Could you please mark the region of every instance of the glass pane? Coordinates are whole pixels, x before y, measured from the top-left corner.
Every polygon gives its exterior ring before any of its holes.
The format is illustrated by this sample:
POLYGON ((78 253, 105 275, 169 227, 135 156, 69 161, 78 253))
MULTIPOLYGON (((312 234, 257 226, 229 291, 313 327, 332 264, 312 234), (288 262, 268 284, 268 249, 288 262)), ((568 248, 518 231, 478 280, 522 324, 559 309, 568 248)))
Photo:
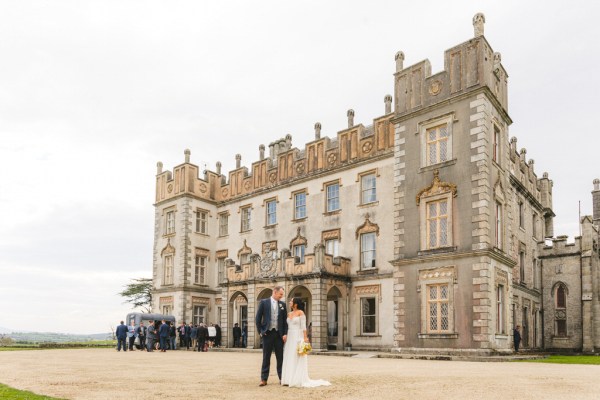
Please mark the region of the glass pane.
POLYGON ((435 141, 437 137, 436 132, 437 134, 436 129, 430 129, 432 130, 428 130, 428 141, 431 142, 435 141))
POLYGON ((429 295, 430 293, 429 299, 434 300, 438 299, 437 298, 437 286, 430 286, 430 290, 429 295))
POLYGON ((430 203, 428 204, 429 212, 429 217, 436 217, 437 215, 437 203, 430 203))
POLYGON ((439 127, 439 131, 440 137, 445 138, 449 137, 448 136, 448 129, 447 125, 444 125, 439 127))
POLYGON ((448 285, 443 285, 441 286, 440 287, 440 299, 448 299, 448 285))
POLYGON ((447 201, 443 201, 439 202, 439 214, 442 215, 447 215, 447 201))
POLYGON ((430 306, 430 330, 434 330, 433 331, 437 330, 437 304, 433 302, 430 306))
POLYGON ((434 164, 438 162, 437 159, 437 143, 434 142, 429 144, 429 158, 430 164, 434 164))
POLYGON ((430 220, 429 223, 429 247, 432 248, 437 247, 437 221, 435 220, 430 220))
POLYGON ((441 218, 440 221, 440 233, 439 244, 440 246, 444 246, 448 244, 447 233, 447 218, 441 218))
POLYGON ((438 161, 442 162, 447 160, 447 140, 442 140, 439 142, 440 152, 440 160, 438 161))

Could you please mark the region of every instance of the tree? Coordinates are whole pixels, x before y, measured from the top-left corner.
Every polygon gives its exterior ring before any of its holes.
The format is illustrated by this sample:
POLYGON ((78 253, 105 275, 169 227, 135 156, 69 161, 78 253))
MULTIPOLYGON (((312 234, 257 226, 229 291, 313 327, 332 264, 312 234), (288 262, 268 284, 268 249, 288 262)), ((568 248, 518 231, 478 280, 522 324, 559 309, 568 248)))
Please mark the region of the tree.
POLYGON ((134 308, 143 307, 146 312, 150 312, 152 297, 151 291, 153 290, 152 279, 148 278, 139 278, 135 279, 132 279, 132 282, 126 285, 125 288, 119 295, 126 298, 125 303, 131 303, 134 308))

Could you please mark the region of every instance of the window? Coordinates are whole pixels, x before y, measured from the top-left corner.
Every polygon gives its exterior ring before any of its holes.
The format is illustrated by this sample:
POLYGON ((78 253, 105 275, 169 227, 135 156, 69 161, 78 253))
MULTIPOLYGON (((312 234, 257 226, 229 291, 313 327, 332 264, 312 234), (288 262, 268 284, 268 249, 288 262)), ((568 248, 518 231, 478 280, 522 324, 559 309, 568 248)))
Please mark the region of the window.
POLYGON ((197 233, 206 234, 208 233, 207 224, 207 220, 208 214, 206 211, 202 210, 197 210, 195 214, 196 214, 196 218, 195 231, 197 233))
POLYGON ((334 183, 326 186, 326 211, 331 212, 336 211, 340 209, 339 194, 339 183, 334 183))
POLYGON ((500 131, 498 127, 494 125, 493 142, 493 147, 492 151, 493 161, 498 162, 499 162, 500 154, 499 155, 500 147, 500 131))
POLYGON ((496 202, 495 217, 495 245, 498 249, 502 249, 503 244, 502 241, 502 206, 500 203, 496 202))
POLYGON ((369 174, 361 176, 361 204, 366 204, 374 202, 377 200, 376 191, 376 174, 369 174))
POLYGON ((519 226, 524 229, 524 222, 525 224, 524 217, 524 205, 522 201, 519 201, 518 205, 519 209, 518 208, 519 216, 519 226))
POLYGON ((519 254, 519 259, 520 279, 520 283, 524 283, 525 281, 525 253, 524 251, 520 251, 519 254))
POLYGON ((172 305, 164 305, 160 308, 162 309, 162 314, 165 315, 171 315, 172 313, 172 305))
POLYGON ((227 236, 228 234, 228 218, 230 216, 226 213, 221 213, 223 214, 219 214, 219 236, 227 236))
POLYGON ((247 206, 249 207, 242 208, 241 211, 241 230, 242 232, 249 231, 251 228, 251 207, 247 206))
POLYGON ((223 282, 224 281, 225 273, 225 258, 218 258, 217 261, 218 281, 217 283, 219 284, 223 282))
POLYGON ((505 334, 506 332, 505 321, 504 312, 505 314, 504 285, 497 285, 496 290, 496 332, 500 334, 505 334))
POLYGON ((195 259, 194 274, 194 283, 203 285, 206 284, 206 265, 207 257, 203 256, 196 255, 195 259))
POLYGON ((443 162, 448 160, 448 142, 449 136, 447 123, 434 127, 426 129, 426 143, 427 165, 431 165, 443 162))
POLYGON ((449 284, 431 284, 427 286, 427 299, 428 333, 444 333, 449 332, 449 284))
POLYGON ((201 323, 205 323, 206 315, 206 307, 204 306, 200 306, 197 305, 193 306, 193 325, 197 325, 201 323))
POLYGON ((370 297, 368 298, 361 298, 361 334, 376 334, 377 330, 376 297, 370 297))
POLYGON ((174 234, 175 232, 175 211, 168 211, 166 215, 166 234, 174 234))
POLYGON ((266 202, 266 224, 267 226, 274 225, 277 223, 276 210, 276 200, 271 200, 266 202))
POLYGON ((426 222, 427 248, 431 249, 448 246, 449 245, 448 234, 448 202, 446 198, 438 201, 431 201, 426 204, 426 222))
POLYGON ((374 231, 369 233, 365 233, 360 235, 361 241, 360 245, 361 257, 361 269, 367 269, 376 267, 376 235, 374 231))
POLYGON ((167 255, 164 259, 164 275, 163 284, 165 285, 169 285, 173 284, 173 256, 171 255, 167 255))
POLYGON ((325 249, 326 254, 332 255, 334 257, 338 257, 339 255, 339 239, 335 239, 326 240, 325 242, 326 250, 325 249))
POLYGON ((240 264, 249 264, 250 262, 250 253, 240 254, 240 264))
POLYGON ((307 215, 306 210, 306 192, 302 192, 300 193, 296 193, 294 196, 294 219, 301 219, 306 218, 307 215))
POLYGON ((306 246, 305 244, 302 244, 294 246, 294 255, 295 257, 299 257, 299 263, 304 263, 304 259, 306 246))
POLYGON ((537 226, 538 222, 538 218, 536 213, 533 213, 532 216, 532 234, 533 238, 537 238, 537 230, 538 232, 537 226))
POLYGON ((566 313, 567 293, 566 288, 563 284, 559 284, 556 289, 555 296, 555 336, 566 337, 567 335, 567 311, 566 313))

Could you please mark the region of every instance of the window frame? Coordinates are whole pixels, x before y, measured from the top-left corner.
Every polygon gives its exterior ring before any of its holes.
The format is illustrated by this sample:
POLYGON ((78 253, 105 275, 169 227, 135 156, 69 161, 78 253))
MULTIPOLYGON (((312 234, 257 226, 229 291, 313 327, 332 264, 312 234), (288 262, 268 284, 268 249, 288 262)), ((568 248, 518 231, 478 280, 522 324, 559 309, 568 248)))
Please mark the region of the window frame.
POLYGON ((292 193, 294 209, 293 207, 293 220, 302 220, 307 218, 307 199, 308 193, 305 189, 292 193), (299 196, 303 196, 304 204, 299 205, 298 200, 299 196), (303 210, 303 215, 299 216, 299 210, 303 210))
POLYGON ((172 209, 170 210, 166 210, 165 213, 165 235, 174 235, 175 233, 176 226, 175 225, 175 214, 176 210, 172 209))
POLYGON ((304 264, 306 251, 306 243, 299 243, 301 244, 294 245, 293 248, 293 253, 294 257, 300 257, 299 264, 304 264), (300 255, 296 254, 300 252, 300 255))
POLYGON ((195 233, 206 235, 208 235, 208 224, 209 212, 208 210, 200 209, 199 208, 194 212, 195 216, 195 233), (204 215, 204 218, 201 218, 201 215, 204 215))
POLYGON ((451 283, 445 282, 430 283, 428 282, 425 288, 427 305, 426 303, 426 311, 427 319, 426 324, 427 330, 427 334, 447 334, 451 333, 450 326, 450 321, 451 317, 450 312, 450 297, 451 283), (431 305, 435 303, 437 312, 436 313, 436 329, 431 328, 431 305), (442 329, 442 304, 446 304, 446 317, 447 329, 442 329), (436 286, 436 292, 438 295, 435 299, 431 299, 431 289, 436 286), (441 298, 441 287, 446 287, 447 294, 445 299, 441 298))
POLYGON ((500 334, 503 335, 507 334, 506 315, 506 289, 504 284, 497 284, 496 287, 496 334, 500 334))
POLYGON ((163 259, 163 285, 173 285, 174 277, 174 258, 173 254, 166 254, 163 259), (167 261, 170 260, 170 262, 167 261))
POLYGON ((225 271, 225 263, 226 257, 221 257, 216 259, 217 269, 217 285, 221 284, 225 279, 226 274, 225 271))
POLYGON ((456 271, 456 266, 448 266, 433 268, 420 269, 419 274, 417 290, 420 294, 420 308, 421 314, 419 338, 424 339, 431 338, 454 339, 459 337, 456 331, 455 318, 455 293, 457 284, 456 271), (448 331, 432 332, 430 328, 428 301, 429 292, 428 291, 428 285, 448 285, 448 331))
POLYGON ((421 168, 437 165, 442 165, 453 160, 454 160, 453 145, 453 135, 454 113, 452 112, 447 114, 430 119, 419 124, 418 132, 421 137, 420 141, 421 145, 421 168), (432 129, 437 128, 446 124, 447 129, 446 150, 446 158, 444 161, 440 161, 433 163, 429 162, 428 131, 432 129))
POLYGON ((378 314, 379 310, 378 303, 378 297, 374 296, 361 296, 359 305, 360 309, 360 336, 377 336, 379 327, 378 320, 378 314), (372 301, 374 308, 374 313, 365 315, 364 313, 363 302, 372 301), (365 318, 372 318, 374 324, 373 331, 369 332, 365 331, 365 318))
POLYGON ((219 237, 224 237, 229 235, 228 230, 229 212, 218 213, 219 217, 219 237))
POLYGON ((421 246, 422 250, 432 250, 453 247, 452 223, 453 211, 453 200, 452 193, 448 192, 446 193, 421 199, 420 207, 422 207, 420 211, 422 235, 421 246), (445 200, 447 204, 446 217, 446 245, 439 245, 439 237, 436 238, 437 246, 430 246, 431 239, 430 236, 429 209, 429 205, 433 203, 440 203, 445 200))
POLYGON ((207 317, 206 313, 207 307, 206 305, 200 305, 196 304, 192 306, 192 316, 194 325, 197 325, 201 323, 205 323, 207 317), (196 312, 197 309, 201 310, 200 314, 196 312))
POLYGON ((252 219, 252 206, 250 205, 246 205, 248 206, 244 206, 240 207, 240 233, 252 231, 251 217, 252 219))
POLYGON ((325 239, 325 254, 331 255, 333 257, 339 257, 339 251, 340 239, 338 238, 333 238, 329 239, 325 239), (332 244, 333 252, 329 252, 330 243, 332 244))
POLYGON ((495 246, 499 249, 503 249, 504 244, 503 237, 503 205, 499 201, 495 201, 495 246))
POLYGON ((341 194, 340 192, 341 184, 339 180, 334 181, 330 182, 324 184, 325 198, 325 213, 335 213, 341 211, 341 194), (330 197, 330 193, 329 189, 337 186, 337 196, 333 197, 334 196, 330 197), (333 201, 337 206, 337 208, 330 208, 330 205, 333 201))
POLYGON ((207 271, 208 257, 204 255, 196 254, 194 260, 194 284, 199 285, 206 285, 207 279, 207 271))
POLYGON ((360 270, 371 270, 377 268, 377 236, 376 232, 364 232, 359 235, 360 265, 360 270), (373 236, 372 237, 373 249, 364 249, 364 238, 373 236), (372 253, 371 260, 371 266, 365 264, 365 256, 368 252, 372 253))
POLYGON ((501 137, 500 139, 501 133, 500 128, 495 124, 493 124, 492 141, 492 160, 497 163, 499 164, 501 155, 501 144, 500 146, 501 137))
POLYGON ((265 200, 265 226, 272 226, 277 225, 277 200, 276 198, 273 198, 265 200), (271 216, 273 216, 273 221, 269 221, 271 216), (271 205, 273 206, 273 210, 269 210, 271 205))
POLYGON ((377 196, 377 171, 369 171, 360 175, 360 205, 366 205, 375 203, 378 201, 377 196), (369 178, 372 177, 373 187, 365 189, 365 179, 369 178), (369 200, 370 201, 365 201, 365 195, 369 193, 369 191, 373 191, 373 199, 369 200))

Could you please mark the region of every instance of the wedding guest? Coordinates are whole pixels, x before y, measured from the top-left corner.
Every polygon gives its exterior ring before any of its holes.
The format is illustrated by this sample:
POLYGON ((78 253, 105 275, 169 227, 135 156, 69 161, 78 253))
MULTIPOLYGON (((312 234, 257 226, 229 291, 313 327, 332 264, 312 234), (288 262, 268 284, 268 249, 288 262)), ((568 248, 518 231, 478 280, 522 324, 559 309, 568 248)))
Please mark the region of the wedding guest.
POLYGON ((122 346, 124 351, 127 351, 126 338, 127 338, 128 330, 127 326, 125 326, 123 321, 120 321, 120 325, 116 328, 116 336, 118 341, 117 350, 118 351, 120 351, 122 346))
POLYGON ((192 325, 190 322, 185 328, 185 341, 187 350, 189 350, 191 345, 192 340, 191 339, 191 333, 192 325))
POLYGON ((217 324, 215 324, 216 332, 216 346, 219 347, 221 346, 222 334, 221 327, 217 324))
POLYGON ((242 329, 242 334, 241 347, 246 349, 247 345, 248 327, 245 323, 242 329))
POLYGON ((196 351, 197 345, 197 341, 198 327, 197 325, 193 325, 191 329, 190 336, 190 337, 192 341, 192 345, 193 351, 196 351))
POLYGON ((166 352, 167 344, 169 336, 170 331, 170 327, 169 326, 163 318, 161 326, 159 328, 159 334, 160 346, 161 352, 166 352))
POLYGON ((128 339, 129 350, 132 351, 134 350, 134 343, 136 335, 135 334, 135 322, 133 321, 131 321, 131 323, 128 329, 127 335, 128 339))
POLYGON ((235 323, 233 329, 233 336, 234 342, 233 347, 240 347, 240 340, 242 332, 240 327, 238 323, 235 323))
POLYGON ((184 347, 185 345, 185 334, 186 324, 184 320, 178 329, 179 336, 180 348, 184 347))
POLYGON ((208 330, 205 324, 201 323, 199 326, 198 331, 198 352, 202 352, 207 351, 206 346, 206 342, 208 339, 208 330))
POLYGON ((169 325, 169 330, 170 348, 171 350, 175 350, 176 348, 176 336, 177 336, 175 324, 174 322, 170 322, 169 325))
POLYGON ((517 325, 515 329, 513 331, 513 335, 514 347, 516 353, 517 351, 518 353, 521 340, 520 325, 517 325))
POLYGON ((146 350, 146 328, 144 325, 144 321, 140 322, 140 326, 136 328, 136 334, 139 339, 139 344, 142 351, 146 350))
POLYGON ((146 331, 147 339, 147 351, 149 352, 153 352, 154 348, 154 343, 156 339, 156 329, 155 324, 153 320, 150 320, 146 331))

